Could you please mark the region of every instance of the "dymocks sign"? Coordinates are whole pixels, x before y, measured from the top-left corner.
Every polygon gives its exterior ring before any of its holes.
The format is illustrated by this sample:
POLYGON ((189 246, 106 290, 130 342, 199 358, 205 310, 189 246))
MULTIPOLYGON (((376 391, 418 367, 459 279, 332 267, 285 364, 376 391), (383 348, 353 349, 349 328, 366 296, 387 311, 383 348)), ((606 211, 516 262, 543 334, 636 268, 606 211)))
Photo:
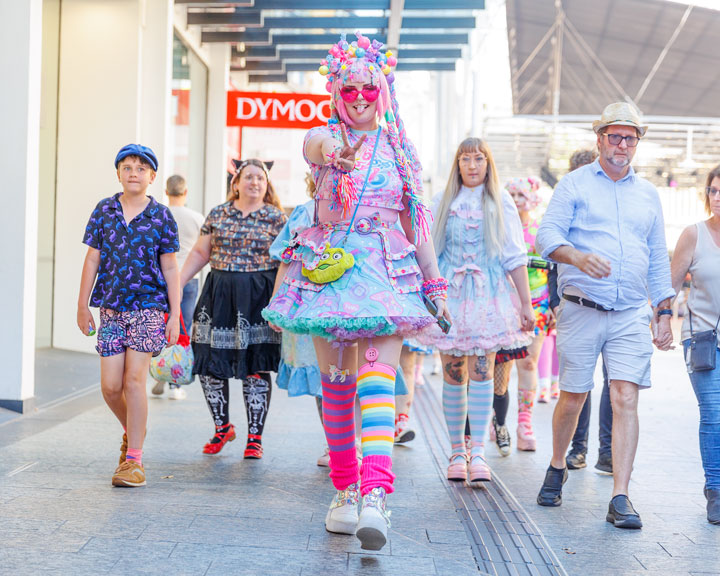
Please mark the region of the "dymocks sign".
POLYGON ((285 128, 302 128, 307 129, 312 127, 326 124, 330 114, 330 95, 299 94, 293 93, 269 93, 230 91, 227 96, 227 126, 285 128))

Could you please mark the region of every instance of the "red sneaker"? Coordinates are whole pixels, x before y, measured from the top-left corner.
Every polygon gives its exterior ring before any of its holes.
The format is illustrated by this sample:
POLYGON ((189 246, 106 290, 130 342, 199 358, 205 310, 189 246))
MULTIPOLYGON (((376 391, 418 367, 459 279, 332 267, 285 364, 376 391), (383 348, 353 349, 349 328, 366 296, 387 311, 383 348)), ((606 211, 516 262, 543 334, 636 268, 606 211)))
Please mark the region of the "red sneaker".
POLYGON ((229 424, 226 430, 223 431, 223 427, 216 426, 216 432, 213 439, 217 439, 220 441, 212 443, 212 440, 205 445, 203 449, 203 453, 208 454, 216 454, 220 452, 227 442, 230 442, 236 439, 236 433, 233 425, 229 424))

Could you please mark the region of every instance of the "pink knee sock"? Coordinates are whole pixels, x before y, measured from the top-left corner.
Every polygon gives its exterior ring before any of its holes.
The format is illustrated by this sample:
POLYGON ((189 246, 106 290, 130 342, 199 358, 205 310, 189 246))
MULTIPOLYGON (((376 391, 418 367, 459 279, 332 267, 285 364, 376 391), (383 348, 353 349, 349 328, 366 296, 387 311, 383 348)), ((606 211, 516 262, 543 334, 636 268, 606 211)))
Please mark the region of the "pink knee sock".
POLYGON ((329 461, 330 471, 329 475, 334 487, 338 490, 344 490, 350 485, 359 481, 360 477, 356 449, 353 441, 352 449, 341 451, 329 450, 330 463, 329 461))
POLYGON ((541 381, 545 382, 549 382, 550 378, 552 363, 552 358, 555 346, 554 337, 547 335, 543 342, 537 364, 538 376, 541 381))
POLYGON ((383 487, 388 495, 394 491, 393 484, 395 476, 392 472, 392 457, 374 454, 363 457, 361 467, 361 475, 362 479, 361 488, 361 495, 364 496, 374 488, 379 487, 383 487))

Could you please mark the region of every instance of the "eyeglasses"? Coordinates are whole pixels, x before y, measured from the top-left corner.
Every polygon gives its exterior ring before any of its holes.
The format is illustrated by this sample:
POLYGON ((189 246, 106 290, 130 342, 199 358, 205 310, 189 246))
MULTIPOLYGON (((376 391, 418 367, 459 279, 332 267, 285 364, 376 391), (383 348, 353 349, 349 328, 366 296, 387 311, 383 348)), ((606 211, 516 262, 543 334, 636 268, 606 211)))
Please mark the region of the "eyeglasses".
POLYGON ((365 87, 360 91, 356 88, 351 86, 347 86, 340 89, 340 94, 343 100, 348 103, 356 101, 361 92, 363 97, 367 102, 374 102, 378 99, 380 90, 378 86, 365 87))
POLYGON ((720 189, 718 189, 710 187, 706 187, 705 189, 706 195, 710 197, 713 196, 720 196, 720 189))
POLYGON ((618 134, 612 134, 604 133, 607 137, 610 144, 616 146, 620 144, 622 140, 625 140, 627 147, 636 147, 640 139, 639 137, 635 136, 622 136, 618 134))
POLYGON ((473 161, 474 161, 478 164, 480 164, 484 163, 487 159, 484 155, 479 155, 474 157, 468 156, 461 156, 459 160, 461 164, 469 164, 473 161))

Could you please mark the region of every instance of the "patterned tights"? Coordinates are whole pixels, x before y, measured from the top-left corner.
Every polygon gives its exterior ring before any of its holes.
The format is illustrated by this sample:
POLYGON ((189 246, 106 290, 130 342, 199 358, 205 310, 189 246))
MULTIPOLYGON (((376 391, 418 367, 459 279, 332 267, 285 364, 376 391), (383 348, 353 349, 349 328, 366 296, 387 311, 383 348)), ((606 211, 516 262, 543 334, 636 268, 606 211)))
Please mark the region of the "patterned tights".
MULTIPOLYGON (((243 393, 246 409, 248 424, 248 434, 256 437, 255 441, 259 443, 264 430, 265 421, 268 413, 272 390, 270 377, 269 373, 259 373, 248 376, 243 383, 243 393)), ((229 415, 229 380, 200 375, 199 377, 206 401, 216 428, 225 428, 230 424, 229 415)), ((219 442, 219 439, 215 438, 211 442, 219 442)))

